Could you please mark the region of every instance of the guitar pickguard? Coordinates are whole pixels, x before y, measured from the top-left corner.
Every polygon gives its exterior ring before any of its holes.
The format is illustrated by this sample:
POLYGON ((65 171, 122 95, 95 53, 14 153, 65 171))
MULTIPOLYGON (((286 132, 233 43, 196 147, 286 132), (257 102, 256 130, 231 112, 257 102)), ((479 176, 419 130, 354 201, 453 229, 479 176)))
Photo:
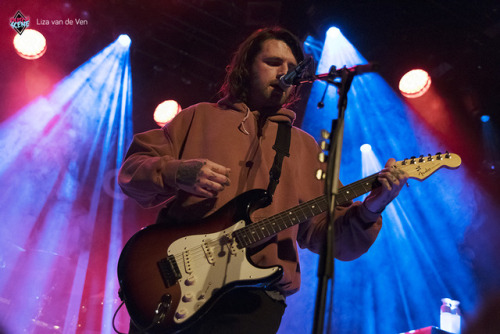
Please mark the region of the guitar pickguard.
POLYGON ((174 316, 174 322, 179 324, 189 319, 207 302, 213 298, 217 298, 217 293, 222 287, 226 288, 235 285, 243 285, 254 286, 263 285, 263 280, 280 271, 280 267, 260 268, 253 266, 247 259, 245 248, 238 248, 235 241, 231 236, 232 232, 245 226, 243 219, 225 230, 210 234, 189 236, 179 239, 172 243, 168 249, 168 255, 175 255, 182 277, 178 280, 181 290, 181 298, 174 316))

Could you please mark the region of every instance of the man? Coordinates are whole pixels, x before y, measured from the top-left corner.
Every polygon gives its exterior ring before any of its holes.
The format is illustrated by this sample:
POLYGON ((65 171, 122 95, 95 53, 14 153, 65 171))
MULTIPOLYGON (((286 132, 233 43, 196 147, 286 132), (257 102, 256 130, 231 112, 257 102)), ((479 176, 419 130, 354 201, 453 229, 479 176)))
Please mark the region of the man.
MULTIPOLYGON (((168 202, 162 214, 170 220, 186 224, 199 221, 208 216, 238 195, 252 189, 267 189, 269 182, 269 174, 275 155, 273 148, 279 123, 292 124, 296 114, 282 106, 291 99, 293 88, 280 88, 279 78, 296 67, 304 57, 298 39, 289 32, 279 27, 257 30, 241 44, 230 65, 221 92, 225 95, 217 104, 201 103, 183 110, 173 121, 162 129, 136 135, 120 172, 119 182, 124 192, 147 208, 168 202)), ((216 305, 198 322, 188 328, 187 333, 275 333, 278 329, 285 307, 285 297, 296 292, 300 285, 300 267, 298 262, 297 245, 319 253, 325 239, 326 222, 325 215, 321 214, 307 221, 284 230, 247 250, 254 264, 261 267, 281 265, 284 274, 279 282, 266 289, 236 289, 224 295, 216 305)), ((377 178, 383 186, 374 190, 365 201, 337 207, 335 211, 336 248, 335 257, 341 260, 352 260, 364 254, 376 239, 382 223, 380 214, 388 203, 397 196, 408 175, 390 167, 396 162, 391 158, 377 178)), ((271 205, 255 211, 251 216, 254 222, 289 209, 324 194, 324 184, 313 177, 317 170, 326 167, 316 160, 320 149, 312 137, 299 129, 292 126, 289 156, 284 158, 281 176, 271 205)))

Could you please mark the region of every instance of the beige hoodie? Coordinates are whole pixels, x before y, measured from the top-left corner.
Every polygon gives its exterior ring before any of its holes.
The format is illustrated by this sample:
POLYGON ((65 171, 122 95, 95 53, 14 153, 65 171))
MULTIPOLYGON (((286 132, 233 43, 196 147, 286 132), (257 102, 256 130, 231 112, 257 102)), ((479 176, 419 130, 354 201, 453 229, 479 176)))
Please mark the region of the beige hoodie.
MULTIPOLYGON (((125 193, 139 202, 143 207, 152 207, 168 202, 168 212, 172 220, 195 222, 213 213, 236 196, 252 189, 267 189, 269 181, 269 172, 275 156, 274 145, 279 121, 293 124, 296 115, 293 111, 283 108, 274 115, 267 117, 261 128, 258 121, 260 116, 259 111, 250 111, 244 103, 232 103, 226 98, 215 104, 201 103, 185 109, 170 123, 163 128, 135 135, 119 174, 119 183, 125 193), (175 185, 175 176, 182 159, 205 158, 231 169, 231 185, 227 187, 214 199, 200 198, 178 190, 175 185)), ((271 206, 255 211, 251 216, 254 222, 289 209, 324 194, 324 183, 315 178, 316 170, 326 167, 317 160, 320 149, 312 136, 293 126, 289 156, 284 159, 282 173, 271 206)), ((293 294, 300 288, 300 267, 298 263, 297 245, 319 253, 325 236, 326 226, 325 213, 280 232, 264 244, 249 251, 253 262, 259 266, 281 265, 285 273, 276 288, 285 295, 293 294)), ((345 207, 337 207, 335 215, 336 237, 336 257, 341 260, 352 260, 366 252, 375 240, 383 222, 380 215, 371 212, 357 202, 345 207)))

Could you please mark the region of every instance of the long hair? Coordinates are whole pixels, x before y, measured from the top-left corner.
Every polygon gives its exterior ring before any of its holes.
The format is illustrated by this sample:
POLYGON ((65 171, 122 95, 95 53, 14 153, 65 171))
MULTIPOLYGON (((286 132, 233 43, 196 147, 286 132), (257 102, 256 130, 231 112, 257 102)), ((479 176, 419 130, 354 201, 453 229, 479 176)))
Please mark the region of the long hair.
MULTIPOLYGON (((219 92, 223 96, 227 96, 246 103, 248 98, 250 82, 251 69, 256 56, 261 51, 262 43, 267 40, 274 39, 285 42, 290 48, 298 64, 304 59, 304 56, 299 39, 289 31, 280 27, 270 27, 257 30, 250 35, 247 39, 242 42, 234 54, 230 63, 226 68, 226 76, 223 84, 219 92)), ((291 93, 287 102, 289 104, 295 100, 295 94, 291 93)))

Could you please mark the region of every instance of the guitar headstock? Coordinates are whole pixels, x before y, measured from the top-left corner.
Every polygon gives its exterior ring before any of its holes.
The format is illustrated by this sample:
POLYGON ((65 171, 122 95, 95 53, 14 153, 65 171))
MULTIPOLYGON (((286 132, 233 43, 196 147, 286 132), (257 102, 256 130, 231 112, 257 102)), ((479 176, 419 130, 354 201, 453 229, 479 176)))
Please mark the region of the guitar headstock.
POLYGON ((456 169, 461 165, 461 159, 459 155, 446 152, 445 155, 439 152, 435 155, 428 154, 428 156, 413 157, 396 162, 396 167, 407 172, 412 179, 424 180, 425 179, 441 168, 456 169))

